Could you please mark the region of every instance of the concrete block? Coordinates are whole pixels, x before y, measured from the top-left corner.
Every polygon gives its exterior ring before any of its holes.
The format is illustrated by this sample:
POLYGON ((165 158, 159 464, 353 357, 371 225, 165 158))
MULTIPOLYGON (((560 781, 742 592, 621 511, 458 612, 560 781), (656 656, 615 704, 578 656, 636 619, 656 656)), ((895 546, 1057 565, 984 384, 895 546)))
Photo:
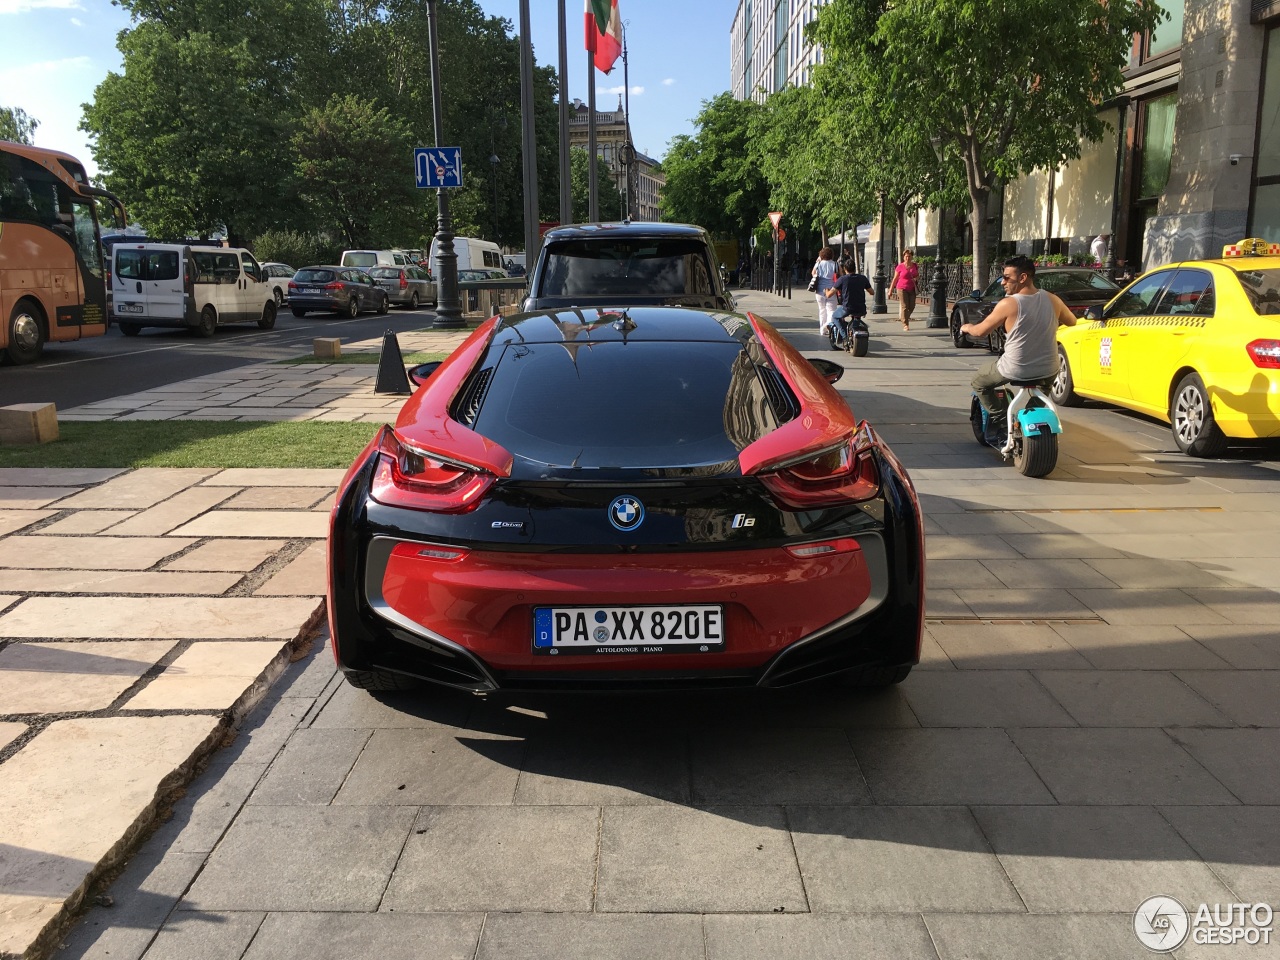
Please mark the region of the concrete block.
POLYGON ((30 444, 51 442, 58 439, 58 425, 55 403, 25 403, 0 407, 0 444, 30 444))
POLYGON ((313 354, 316 358, 323 359, 338 359, 341 355, 341 342, 340 338, 315 338, 313 341, 313 354))

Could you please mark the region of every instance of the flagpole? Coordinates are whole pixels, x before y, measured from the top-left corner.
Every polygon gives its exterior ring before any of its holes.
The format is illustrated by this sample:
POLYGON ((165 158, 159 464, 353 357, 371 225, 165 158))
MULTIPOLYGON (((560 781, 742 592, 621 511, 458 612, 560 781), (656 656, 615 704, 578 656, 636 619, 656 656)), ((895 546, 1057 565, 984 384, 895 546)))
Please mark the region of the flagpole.
POLYGON ((594 54, 589 50, 587 54, 588 74, 588 110, 589 114, 588 131, 588 152, 589 160, 588 177, 589 195, 588 222, 599 222, 599 205, 597 163, 596 114, 596 96, 594 54))
POLYGON ((559 29, 559 159, 560 181, 560 223, 565 224, 573 223, 571 176, 571 162, 569 141, 568 68, 568 44, 566 0, 559 0, 558 5, 559 29))
POLYGON ((524 198, 525 262, 528 267, 536 261, 540 243, 535 124, 534 119, 533 64, 530 7, 529 0, 520 0, 520 65, 524 198))
POLYGON ((635 161, 634 154, 634 149, 631 137, 629 99, 629 69, 625 23, 623 29, 622 57, 624 66, 624 99, 625 133, 622 162, 625 177, 623 193, 624 209, 623 220, 630 220, 632 216, 632 169, 635 161))

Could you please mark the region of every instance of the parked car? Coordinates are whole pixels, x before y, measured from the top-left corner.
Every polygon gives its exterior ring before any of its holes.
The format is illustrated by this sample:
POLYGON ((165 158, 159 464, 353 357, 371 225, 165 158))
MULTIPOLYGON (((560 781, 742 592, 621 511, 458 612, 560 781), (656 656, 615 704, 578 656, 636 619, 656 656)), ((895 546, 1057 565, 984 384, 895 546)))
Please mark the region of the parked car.
POLYGON ((400 266, 407 265, 413 262, 402 250, 345 250, 340 257, 340 265, 348 267, 355 267, 360 269, 367 270, 375 266, 400 266))
POLYGON ((1169 264, 1139 277, 1103 308, 1090 308, 1084 323, 1058 330, 1060 370, 1051 392, 1056 402, 1073 406, 1088 398, 1116 404, 1170 423, 1176 447, 1192 457, 1220 455, 1232 439, 1280 438, 1280 245, 1248 239, 1227 247, 1222 258, 1169 264))
POLYGON ((410 371, 419 389, 354 462, 340 486, 329 537, 328 606, 335 659, 350 684, 366 689, 401 689, 423 680, 469 690, 577 688, 782 687, 830 676, 869 686, 900 682, 918 661, 923 610, 923 523, 917 496, 902 465, 870 426, 858 420, 832 385, 844 369, 826 360, 807 361, 766 320, 684 307, 637 307, 617 310, 547 311, 486 320, 447 360, 410 371), (602 405, 610 397, 626 398, 624 424, 602 405))
MULTIPOLYGON (((502 268, 503 260, 500 247, 494 242, 475 238, 463 237, 454 237, 453 245, 458 271, 464 270, 488 268, 502 268)), ((430 268, 435 276, 440 272, 437 264, 439 248, 438 242, 433 239, 429 252, 430 268)))
POLYGON ((664 223, 609 223, 563 227, 548 231, 533 270, 523 309, 532 310, 572 306, 645 305, 667 304, 733 311, 735 302, 721 281, 709 234, 699 226, 664 223))
POLYGON ((291 309, 295 317, 304 317, 308 312, 327 311, 354 318, 362 311, 375 311, 380 314, 388 313, 389 299, 386 291, 379 286, 369 274, 361 270, 333 265, 319 265, 300 268, 289 283, 289 294, 291 309))
POLYGON ((263 277, 261 267, 247 249, 195 244, 154 242, 143 239, 136 242, 118 242, 113 245, 111 319, 125 336, 137 336, 144 327, 186 327, 204 338, 213 336, 218 326, 235 323, 255 323, 263 330, 274 328, 277 312, 273 294, 263 277))
MULTIPOLYGON (((1090 306, 1106 304, 1118 291, 1120 286, 1096 270, 1086 267, 1045 267, 1036 270, 1036 286, 1058 295, 1077 316, 1082 316, 1090 306)), ((1002 329, 993 331, 986 336, 975 338, 960 332, 960 327, 965 323, 975 324, 986 318, 1004 294, 1002 283, 998 278, 984 291, 975 291, 955 304, 950 317, 950 329, 954 347, 963 348, 982 345, 997 353, 1003 351, 1005 335, 1002 329)))
POLYGON ((401 267, 375 267, 368 272, 380 287, 387 291, 391 303, 407 306, 411 309, 416 309, 423 303, 435 303, 437 298, 436 285, 424 269, 416 266, 405 266, 401 267))
POLYGON ((275 262, 266 262, 261 265, 267 282, 273 291, 275 302, 278 309, 288 298, 288 283, 293 277, 296 272, 294 268, 286 264, 275 262))
POLYGON ((458 271, 458 278, 460 282, 468 281, 472 282, 499 279, 505 280, 509 278, 504 270, 493 268, 485 268, 481 269, 464 269, 458 271))

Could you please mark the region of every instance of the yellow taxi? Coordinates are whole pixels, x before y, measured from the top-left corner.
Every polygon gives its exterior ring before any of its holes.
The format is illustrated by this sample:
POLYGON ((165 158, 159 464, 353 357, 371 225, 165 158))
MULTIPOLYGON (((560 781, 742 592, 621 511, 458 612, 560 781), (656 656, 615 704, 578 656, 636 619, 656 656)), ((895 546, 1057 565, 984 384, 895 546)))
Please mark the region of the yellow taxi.
POLYGON ((1280 436, 1280 245, 1251 238, 1225 247, 1221 258, 1173 263, 1142 275, 1102 308, 1092 308, 1077 326, 1058 328, 1060 370, 1051 391, 1055 402, 1074 407, 1087 397, 1124 407, 1170 422, 1178 449, 1194 457, 1220 455, 1231 438, 1266 438, 1280 436))

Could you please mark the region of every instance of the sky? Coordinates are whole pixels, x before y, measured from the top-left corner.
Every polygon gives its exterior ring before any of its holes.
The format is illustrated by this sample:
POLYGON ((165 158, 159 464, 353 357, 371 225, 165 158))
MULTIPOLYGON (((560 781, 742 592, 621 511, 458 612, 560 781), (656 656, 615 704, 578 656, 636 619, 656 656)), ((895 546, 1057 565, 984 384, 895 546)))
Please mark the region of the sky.
MULTIPOLYGON (((5 56, 0 61, 0 106, 21 108, 39 122, 34 139, 37 145, 67 151, 84 161, 92 174, 97 172, 84 133, 78 129, 82 104, 91 100, 96 86, 109 73, 123 68, 115 37, 130 24, 128 14, 107 0, 0 0, 0 36, 5 37, 5 56)), ((661 160, 674 136, 693 133, 693 121, 704 102, 729 88, 729 33, 737 0, 617 0, 627 32, 632 131, 637 150, 661 160)), ((583 48, 583 0, 567 0, 569 98, 587 100, 586 54, 583 48)), ((557 0, 530 0, 534 52, 539 64, 558 65, 557 0)), ((597 107, 612 110, 623 87, 621 59, 610 75, 597 73, 597 107)), ((519 0, 478 0, 485 13, 511 20, 513 34, 519 25, 519 0)))

